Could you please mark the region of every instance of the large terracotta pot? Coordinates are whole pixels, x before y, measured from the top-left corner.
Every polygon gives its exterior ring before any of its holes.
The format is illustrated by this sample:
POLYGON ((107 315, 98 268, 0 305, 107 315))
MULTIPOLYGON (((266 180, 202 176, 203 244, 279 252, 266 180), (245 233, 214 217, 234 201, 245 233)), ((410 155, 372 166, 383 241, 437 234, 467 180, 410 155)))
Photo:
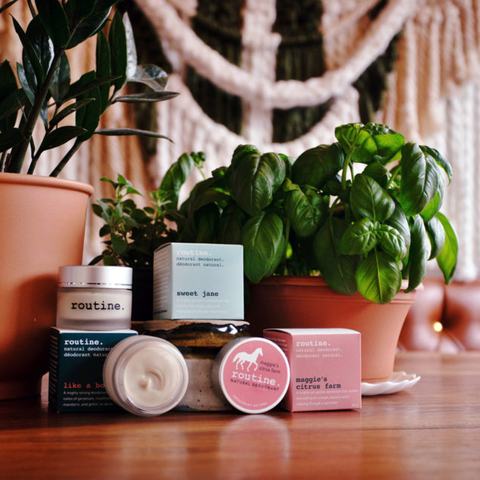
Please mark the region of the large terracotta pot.
POLYGON ((321 277, 270 277, 257 284, 250 284, 251 301, 246 310, 246 320, 250 322, 252 335, 261 335, 263 329, 276 327, 291 328, 346 328, 360 331, 362 338, 362 382, 379 382, 387 380, 392 374, 396 349, 400 332, 407 314, 415 297, 415 292, 409 293, 400 292, 390 304, 379 305, 366 300, 359 294, 348 296, 335 293, 321 277))
POLYGON ((94 192, 90 185, 66 180, 28 175, 0 173, 0 389, 0 399, 15 398, 39 394, 41 378, 48 368, 49 327, 55 323, 56 295, 58 267, 62 265, 81 264, 82 260, 86 216, 89 196, 94 192))

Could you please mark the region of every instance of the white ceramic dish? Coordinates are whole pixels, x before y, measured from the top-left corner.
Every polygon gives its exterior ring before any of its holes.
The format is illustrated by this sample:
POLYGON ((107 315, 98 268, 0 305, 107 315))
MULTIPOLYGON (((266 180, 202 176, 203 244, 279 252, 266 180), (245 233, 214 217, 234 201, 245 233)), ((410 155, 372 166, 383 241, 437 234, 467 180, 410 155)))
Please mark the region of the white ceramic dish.
POLYGON ((408 374, 402 371, 403 372, 394 372, 391 377, 387 381, 379 383, 370 383, 362 382, 361 386, 362 390, 362 396, 366 396, 383 395, 396 393, 412 387, 419 381, 421 377, 415 374, 408 374))

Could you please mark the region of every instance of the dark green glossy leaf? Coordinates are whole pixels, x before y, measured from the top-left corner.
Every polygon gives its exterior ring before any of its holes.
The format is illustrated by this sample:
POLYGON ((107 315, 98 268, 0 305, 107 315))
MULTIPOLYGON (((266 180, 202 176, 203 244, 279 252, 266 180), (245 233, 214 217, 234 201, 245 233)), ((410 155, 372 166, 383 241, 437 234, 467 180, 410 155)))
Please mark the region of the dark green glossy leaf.
POLYGON ((140 135, 155 138, 159 138, 166 139, 171 141, 168 137, 151 131, 138 129, 126 128, 113 128, 111 129, 100 129, 95 131, 94 133, 106 136, 121 136, 140 135))
POLYGON ((385 222, 393 213, 395 209, 395 204, 392 198, 387 191, 380 186, 377 182, 367 175, 362 174, 358 174, 353 183, 350 195, 350 202, 353 213, 357 219, 364 217, 370 218, 373 221, 385 222))
POLYGON ((19 63, 17 63, 17 75, 21 86, 30 104, 33 105, 35 100, 35 93, 33 89, 31 87, 26 76, 26 73, 24 67, 19 63))
POLYGON ((67 46, 67 49, 70 49, 85 41, 87 39, 93 36, 101 30, 104 26, 110 14, 111 9, 109 8, 103 10, 94 10, 99 13, 95 13, 87 18, 83 19, 73 33, 71 38, 67 46))
POLYGON ((24 140, 24 137, 18 128, 14 128, 9 131, 5 133, 0 133, 0 152, 6 151, 15 146, 19 144, 24 140))
POLYGON ((358 266, 356 273, 356 280, 360 294, 366 299, 378 304, 385 304, 391 302, 400 289, 402 277, 398 262, 387 253, 372 250, 366 258, 362 260, 358 266))
POLYGON ((441 223, 445 231, 445 244, 441 252, 436 258, 438 265, 444 276, 446 285, 450 283, 454 276, 457 264, 458 252, 458 240, 454 229, 447 218, 441 213, 437 213, 436 217, 441 223))
POLYGON ((384 188, 385 188, 388 182, 388 169, 378 161, 373 161, 365 167, 362 173, 372 178, 384 188))
POLYGON ((251 218, 247 221, 243 227, 242 234, 242 241, 244 248, 244 271, 248 279, 254 283, 258 283, 261 279, 270 275, 276 270, 283 256, 285 249, 285 239, 283 229, 283 221, 274 213, 271 212, 267 213, 263 212, 258 215, 251 218))
MULTIPOLYGON (((86 107, 76 111, 76 126, 84 128, 87 131, 78 138, 78 141, 84 142, 93 135, 98 125, 101 114, 100 107, 100 93, 98 87, 94 87, 83 94, 78 96, 78 100, 93 99, 86 107)), ((90 72, 85 74, 80 78, 79 82, 87 85, 92 83, 95 77, 95 72, 90 72)))
MULTIPOLYGON (((70 32, 67 17, 61 3, 57 0, 37 0, 36 3, 38 14, 49 36, 52 40, 55 47, 62 48, 66 46, 70 38, 70 32)), ((87 4, 90 0, 86 0, 87 4)))
POLYGON ((231 179, 231 184, 232 194, 238 205, 251 215, 254 216, 271 203, 273 199, 273 195, 282 184, 286 175, 286 166, 284 160, 278 155, 274 153, 267 153, 262 155, 258 153, 251 153, 242 157, 242 160, 234 163, 231 179))
POLYGON ((3 120, 8 120, 11 129, 14 125, 14 121, 11 125, 11 119, 18 110, 22 108, 26 104, 27 100, 25 93, 22 89, 18 89, 10 94, 0 102, 0 119, 3 123, 3 120))
POLYGON ((320 269, 322 275, 329 286, 334 290, 339 293, 347 295, 354 295, 357 291, 357 286, 355 278, 355 270, 359 259, 357 256, 341 254, 338 249, 338 245, 348 226, 340 219, 334 217, 329 221, 325 222, 315 236, 313 244, 314 255, 320 269))
POLYGON ((407 256, 408 252, 406 244, 404 239, 401 233, 393 227, 383 224, 378 229, 379 244, 382 250, 386 253, 391 257, 399 261, 403 260, 407 256))
MULTIPOLYGON (((22 107, 22 103, 18 101, 19 90, 17 90, 17 84, 15 75, 8 61, 4 61, 0 66, 0 131, 4 132, 14 127, 16 122, 18 109, 22 107), (12 107, 12 111, 8 112, 12 107), (5 106, 10 104, 10 107, 5 106)), ((22 91, 22 96, 26 99, 25 95, 22 91)))
POLYGON ((320 189, 329 181, 334 179, 339 171, 342 170, 344 162, 344 153, 340 145, 337 143, 330 145, 321 145, 307 150, 301 154, 293 164, 292 169, 293 179, 294 183, 301 185, 310 185, 320 189))
POLYGON ((423 219, 418 215, 416 215, 411 226, 411 243, 408 262, 409 279, 408 288, 404 291, 407 293, 413 290, 420 285, 425 275, 426 271, 427 262, 430 255, 430 247, 428 238, 423 219))
POLYGON ((438 193, 442 194, 444 185, 444 181, 436 162, 429 154, 424 153, 417 144, 410 142, 403 147, 401 166, 401 180, 399 200, 406 215, 411 216, 418 214, 431 202, 438 193))
POLYGON ((60 127, 54 130, 45 136, 43 141, 39 148, 43 151, 50 149, 55 148, 66 143, 71 140, 85 133, 87 129, 76 126, 63 126, 65 127, 60 127))
POLYGON ((127 249, 128 248, 128 244, 126 240, 123 237, 112 232, 111 235, 111 240, 113 248, 116 254, 120 255, 124 253, 127 249))
POLYGON ((65 101, 75 98, 77 98, 82 95, 97 87, 108 84, 118 78, 113 76, 104 78, 96 78, 95 72, 91 71, 84 75, 77 81, 71 85, 68 94, 64 100, 65 101))
POLYGON ((141 83, 146 85, 154 91, 157 92, 163 92, 167 84, 168 78, 168 74, 161 68, 155 65, 151 64, 146 64, 144 65, 137 65, 133 74, 133 75, 128 77, 128 81, 133 82, 141 83))
POLYGON ((179 95, 177 92, 149 92, 145 93, 133 94, 119 96, 114 99, 113 103, 121 102, 126 103, 151 103, 155 102, 164 101, 174 98, 179 95))
MULTIPOLYGON (((97 77, 104 78, 111 76, 111 58, 110 47, 107 38, 103 32, 99 32, 97 36, 96 49, 96 67, 97 77)), ((109 101, 110 83, 109 82, 99 86, 101 107, 100 107, 102 114, 106 109, 109 101)))
POLYGON ((75 112, 80 109, 85 107, 95 99, 88 98, 87 99, 81 100, 69 105, 62 110, 50 120, 50 127, 54 127, 56 125, 69 115, 75 112))
POLYGON ((119 78, 113 82, 116 91, 120 90, 125 83, 127 78, 126 76, 127 66, 127 44, 125 28, 120 14, 116 13, 111 23, 109 35, 109 41, 111 52, 111 64, 112 74, 118 76, 119 78))
POLYGON ((295 233, 301 238, 308 237, 314 234, 327 217, 328 204, 323 197, 323 196, 317 193, 316 189, 307 186, 302 189, 299 186, 295 185, 296 188, 291 189, 286 193, 284 207, 288 218, 295 233))
POLYGON ((425 222, 426 231, 428 235, 430 241, 431 249, 429 260, 436 258, 440 254, 444 247, 446 234, 443 225, 437 217, 433 217, 429 222, 425 222))
POLYGON ((243 161, 244 158, 248 157, 251 153, 260 154, 260 153, 256 146, 248 144, 244 144, 246 145, 241 145, 237 146, 233 153, 232 158, 231 165, 232 169, 236 169, 243 161))
MULTIPOLYGON (((35 86, 39 83, 43 83, 45 75, 40 59, 32 43, 15 18, 12 17, 13 22, 14 26, 16 32, 19 37, 24 49, 24 64, 26 59, 28 59, 35 77, 36 81, 35 86)), ((31 83, 29 78, 30 85, 31 83)))
POLYGON ((67 95, 69 91, 70 87, 71 74, 69 62, 67 55, 64 52, 61 57, 58 65, 55 71, 50 88, 50 92, 55 101, 60 104, 67 95))
POLYGON ((347 228, 340 241, 339 248, 340 253, 347 255, 363 255, 367 253, 375 247, 378 241, 377 234, 377 226, 369 218, 363 218, 347 228))

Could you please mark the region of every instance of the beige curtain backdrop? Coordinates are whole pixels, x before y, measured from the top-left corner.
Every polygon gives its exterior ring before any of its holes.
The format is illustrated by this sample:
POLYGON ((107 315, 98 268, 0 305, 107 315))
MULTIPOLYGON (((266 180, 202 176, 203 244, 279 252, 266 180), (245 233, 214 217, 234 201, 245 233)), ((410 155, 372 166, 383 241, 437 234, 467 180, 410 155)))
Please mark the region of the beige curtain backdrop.
MULTIPOLYGON (((264 151, 273 149, 295 157, 306 148, 333 141, 333 129, 338 124, 358 120, 357 95, 351 84, 385 49, 394 36, 402 32, 397 63, 390 77, 385 106, 376 119, 403 133, 410 139, 437 147, 452 163, 455 174, 444 208, 456 227, 461 242, 457 279, 466 280, 477 278, 480 266, 480 243, 476 240, 480 232, 480 166, 476 152, 480 152, 480 0, 389 0, 376 19, 372 20, 368 13, 379 0, 323 0, 322 30, 328 70, 324 76, 304 82, 275 82, 274 72, 279 36, 271 31, 275 16, 275 0, 245 1, 243 12, 242 66, 237 67, 228 63, 200 40, 190 28, 190 20, 196 11, 196 0, 135 0, 153 24, 174 70, 169 81, 168 90, 181 92, 174 100, 157 104, 159 132, 171 138, 173 143, 159 139, 156 155, 150 158, 142 156, 138 140, 132 137, 119 138, 95 136, 79 152, 61 176, 88 182, 94 186, 96 199, 108 192, 99 180, 101 176, 114 177, 121 172, 143 191, 154 189, 171 163, 184 151, 205 151, 207 155, 206 173, 229 162, 234 147, 241 143, 255 143, 264 151), (184 82, 184 71, 188 64, 218 87, 243 99, 242 134, 237 135, 211 120, 195 102, 184 82), (320 104, 331 97, 333 105, 322 121, 302 137, 283 144, 271 143, 271 109, 320 104)), ((21 54, 9 17, 3 14, 0 23, 0 60, 9 59, 13 63, 21 54)), ((93 66, 95 44, 91 42, 69 53, 73 80, 93 66)), ((102 126, 133 126, 133 115, 129 107, 117 104, 102 118, 102 126)), ((90 215, 85 258, 86 262, 100 252, 99 222, 90 215)), ((10 11, 25 27, 29 17, 26 1, 21 0, 10 11)), ((53 152, 40 167, 39 173, 48 174, 61 152, 53 152)), ((198 178, 194 176, 183 193, 183 198, 198 178)))

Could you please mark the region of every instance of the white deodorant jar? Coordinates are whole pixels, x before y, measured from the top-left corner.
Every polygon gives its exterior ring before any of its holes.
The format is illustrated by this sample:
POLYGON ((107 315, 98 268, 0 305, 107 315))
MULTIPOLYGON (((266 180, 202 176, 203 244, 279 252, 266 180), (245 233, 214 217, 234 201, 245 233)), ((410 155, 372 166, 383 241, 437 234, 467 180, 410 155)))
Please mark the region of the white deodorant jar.
POLYGON ((57 296, 57 309, 56 326, 62 328, 84 330, 106 330, 129 329, 131 325, 132 297, 132 271, 131 267, 113 266, 61 266, 59 270, 59 280, 57 296))

